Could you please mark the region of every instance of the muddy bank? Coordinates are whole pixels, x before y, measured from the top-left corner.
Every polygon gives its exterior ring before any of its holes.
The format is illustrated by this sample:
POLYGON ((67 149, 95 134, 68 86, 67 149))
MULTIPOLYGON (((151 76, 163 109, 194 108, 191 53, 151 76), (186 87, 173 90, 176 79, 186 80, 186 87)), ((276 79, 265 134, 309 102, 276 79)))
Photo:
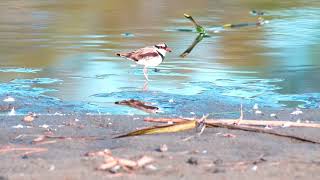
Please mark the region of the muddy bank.
MULTIPOLYGON (((99 116, 72 115, 68 116, 40 116, 31 123, 22 122, 23 116, 1 116, 0 121, 0 147, 21 148, 41 148, 46 150, 42 152, 14 151, 1 151, 0 156, 1 163, 0 174, 1 179, 89 179, 125 178, 154 179, 205 179, 211 178, 228 179, 237 179, 241 178, 250 179, 264 178, 269 179, 313 179, 319 176, 320 165, 319 156, 320 145, 301 142, 285 138, 263 134, 217 128, 206 129, 204 133, 199 137, 187 139, 191 136, 196 134, 194 130, 172 134, 150 135, 118 139, 113 139, 112 137, 138 128, 154 125, 143 121, 144 116, 99 116), (130 173, 124 172, 113 174, 107 171, 96 171, 102 160, 96 157, 86 157, 85 153, 104 149, 110 149, 114 156, 131 159, 136 159, 144 155, 150 156, 155 160, 152 164, 155 168, 142 168, 130 173), (55 136, 65 137, 51 142, 42 144, 32 143, 34 139, 41 135, 49 133, 55 136), (165 152, 159 152, 158 148, 165 143, 169 149, 165 152)), ((275 128, 276 131, 300 136, 316 140, 320 139, 319 129, 301 128, 292 128, 275 128)), ((311 121, 316 120, 320 112, 316 111, 305 112, 298 117, 284 111, 276 113, 280 119, 291 120, 299 119, 311 121)), ((258 115, 247 113, 245 117, 252 119, 270 118, 266 115, 258 115)))

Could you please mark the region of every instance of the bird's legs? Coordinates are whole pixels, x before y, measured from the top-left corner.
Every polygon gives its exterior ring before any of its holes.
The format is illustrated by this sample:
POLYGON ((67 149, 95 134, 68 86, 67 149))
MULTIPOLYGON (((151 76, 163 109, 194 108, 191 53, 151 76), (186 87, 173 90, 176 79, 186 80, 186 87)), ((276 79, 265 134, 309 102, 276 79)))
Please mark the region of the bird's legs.
POLYGON ((148 91, 148 81, 145 81, 143 88, 143 91, 148 91))
POLYGON ((147 67, 144 67, 143 72, 145 77, 147 81, 149 81, 148 76, 148 71, 147 67))

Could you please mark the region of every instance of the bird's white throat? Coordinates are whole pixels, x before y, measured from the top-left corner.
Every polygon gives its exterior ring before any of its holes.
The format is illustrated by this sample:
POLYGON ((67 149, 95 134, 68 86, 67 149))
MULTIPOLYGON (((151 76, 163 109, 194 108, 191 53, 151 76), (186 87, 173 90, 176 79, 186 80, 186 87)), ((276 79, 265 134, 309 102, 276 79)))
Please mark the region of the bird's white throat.
POLYGON ((164 58, 165 56, 167 51, 164 49, 157 49, 158 52, 162 55, 163 55, 164 58))

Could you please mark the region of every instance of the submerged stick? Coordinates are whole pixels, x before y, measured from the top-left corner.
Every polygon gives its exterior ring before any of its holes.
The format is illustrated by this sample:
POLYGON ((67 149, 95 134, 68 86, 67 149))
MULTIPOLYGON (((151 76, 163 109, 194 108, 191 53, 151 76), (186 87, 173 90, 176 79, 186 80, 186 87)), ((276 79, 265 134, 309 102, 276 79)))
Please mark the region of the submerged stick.
POLYGON ((186 57, 193 49, 204 37, 206 35, 202 33, 200 33, 193 42, 180 56, 181 57, 186 57))
POLYGON ((146 103, 138 100, 132 99, 128 100, 126 100, 115 102, 115 104, 121 105, 125 105, 133 108, 141 110, 148 113, 157 113, 159 112, 159 108, 154 106, 146 105, 146 103))

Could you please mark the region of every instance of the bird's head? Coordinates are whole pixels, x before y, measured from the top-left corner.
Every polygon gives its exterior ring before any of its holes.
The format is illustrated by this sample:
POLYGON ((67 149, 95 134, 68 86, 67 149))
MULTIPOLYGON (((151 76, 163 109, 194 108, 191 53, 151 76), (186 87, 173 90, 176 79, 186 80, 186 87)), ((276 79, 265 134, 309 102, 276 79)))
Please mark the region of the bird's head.
POLYGON ((158 49, 159 52, 161 52, 161 54, 165 55, 166 52, 171 52, 172 50, 172 49, 168 47, 165 43, 159 43, 161 44, 157 44, 153 46, 158 49))

